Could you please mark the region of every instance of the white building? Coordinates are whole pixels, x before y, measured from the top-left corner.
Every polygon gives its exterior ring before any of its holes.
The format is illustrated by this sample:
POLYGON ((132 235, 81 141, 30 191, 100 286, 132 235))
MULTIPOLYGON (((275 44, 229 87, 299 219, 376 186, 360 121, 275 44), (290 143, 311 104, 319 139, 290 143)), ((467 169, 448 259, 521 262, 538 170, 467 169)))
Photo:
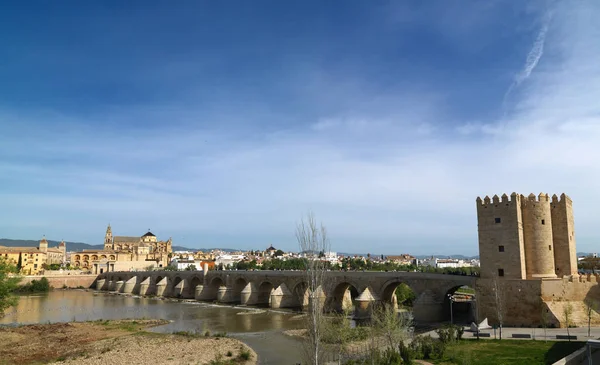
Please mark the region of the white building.
POLYGON ((202 271, 201 262, 200 260, 195 260, 193 255, 190 255, 186 257, 184 256, 180 256, 172 259, 170 265, 172 266, 176 266, 178 271, 179 270, 184 270, 190 266, 190 265, 194 265, 196 270, 201 271, 202 271))
POLYGON ((241 254, 237 255, 229 254, 224 254, 216 257, 215 261, 215 265, 218 266, 221 264, 225 267, 232 265, 245 259, 246 257, 245 255, 241 254))

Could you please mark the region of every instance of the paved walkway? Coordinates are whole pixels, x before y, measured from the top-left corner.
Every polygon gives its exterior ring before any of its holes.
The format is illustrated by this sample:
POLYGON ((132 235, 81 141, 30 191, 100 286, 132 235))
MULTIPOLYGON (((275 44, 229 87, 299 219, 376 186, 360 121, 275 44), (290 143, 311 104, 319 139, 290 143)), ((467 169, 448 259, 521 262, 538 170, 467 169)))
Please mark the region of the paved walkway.
MULTIPOLYGON (((565 335, 577 336, 577 341, 586 341, 589 339, 596 339, 600 338, 600 327, 591 327, 589 337, 588 335, 588 327, 569 328, 569 331, 565 328, 548 328, 545 330, 542 328, 529 328, 507 327, 503 327, 502 332, 502 339, 513 339, 512 334, 527 334, 532 337, 528 339, 562 341, 564 341, 555 339, 557 335, 565 335)), ((494 330, 490 329, 480 330, 480 333, 489 333, 491 337, 479 337, 482 339, 499 339, 499 329, 494 330)), ((469 327, 464 327, 465 331, 463 337, 465 339, 471 339, 476 338, 476 332, 471 332, 469 327)), ((430 335, 435 338, 439 337, 435 331, 430 331, 423 334, 426 335, 430 335)))

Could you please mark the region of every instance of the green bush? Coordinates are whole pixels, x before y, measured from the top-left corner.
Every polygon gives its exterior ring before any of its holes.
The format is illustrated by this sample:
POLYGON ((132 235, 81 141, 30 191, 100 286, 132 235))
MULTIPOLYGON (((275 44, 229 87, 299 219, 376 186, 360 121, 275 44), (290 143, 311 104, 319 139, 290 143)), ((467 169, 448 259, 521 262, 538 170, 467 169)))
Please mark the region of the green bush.
POLYGON ((48 279, 44 277, 43 277, 39 280, 33 280, 28 284, 23 285, 18 287, 15 291, 15 292, 22 293, 31 293, 48 292, 50 289, 50 287, 48 279))

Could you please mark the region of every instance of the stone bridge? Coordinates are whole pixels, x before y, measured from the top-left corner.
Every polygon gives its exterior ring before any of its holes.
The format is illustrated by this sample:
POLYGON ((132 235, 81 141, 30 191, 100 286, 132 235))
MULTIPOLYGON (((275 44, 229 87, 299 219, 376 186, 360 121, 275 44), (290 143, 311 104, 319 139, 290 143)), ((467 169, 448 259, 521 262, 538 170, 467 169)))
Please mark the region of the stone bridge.
MULTIPOLYGON (((304 271, 206 271, 149 271, 147 272, 111 272, 100 274, 96 280, 96 289, 141 295, 149 295, 193 299, 203 301, 284 308, 304 309, 308 303, 307 276, 304 271)), ((453 294, 460 286, 469 286, 473 288, 478 277, 410 272, 348 272, 332 271, 328 272, 319 294, 327 311, 340 311, 354 305, 354 316, 359 319, 368 317, 373 304, 380 302, 396 304, 394 292, 401 283, 407 284, 417 296, 413 304, 413 314, 416 321, 423 322, 434 322, 446 320, 450 317, 450 305, 448 294, 453 294)))

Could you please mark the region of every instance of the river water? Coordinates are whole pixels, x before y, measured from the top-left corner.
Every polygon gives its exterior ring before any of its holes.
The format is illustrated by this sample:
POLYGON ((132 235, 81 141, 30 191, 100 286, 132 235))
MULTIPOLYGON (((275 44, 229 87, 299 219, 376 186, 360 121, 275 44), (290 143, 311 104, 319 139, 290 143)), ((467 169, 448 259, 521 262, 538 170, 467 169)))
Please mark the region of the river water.
POLYGON ((264 309, 215 305, 191 301, 178 302, 156 298, 144 298, 81 290, 55 290, 45 294, 21 296, 18 305, 7 310, 4 317, 0 318, 0 325, 9 325, 97 320, 102 319, 155 318, 169 320, 169 324, 150 329, 156 332, 169 333, 179 331, 188 331, 202 333, 208 331, 212 333, 223 332, 246 343, 257 352, 260 364, 272 364, 291 365, 299 363, 301 359, 301 348, 298 340, 282 334, 284 330, 301 328, 303 322, 297 318, 297 313, 264 309))

